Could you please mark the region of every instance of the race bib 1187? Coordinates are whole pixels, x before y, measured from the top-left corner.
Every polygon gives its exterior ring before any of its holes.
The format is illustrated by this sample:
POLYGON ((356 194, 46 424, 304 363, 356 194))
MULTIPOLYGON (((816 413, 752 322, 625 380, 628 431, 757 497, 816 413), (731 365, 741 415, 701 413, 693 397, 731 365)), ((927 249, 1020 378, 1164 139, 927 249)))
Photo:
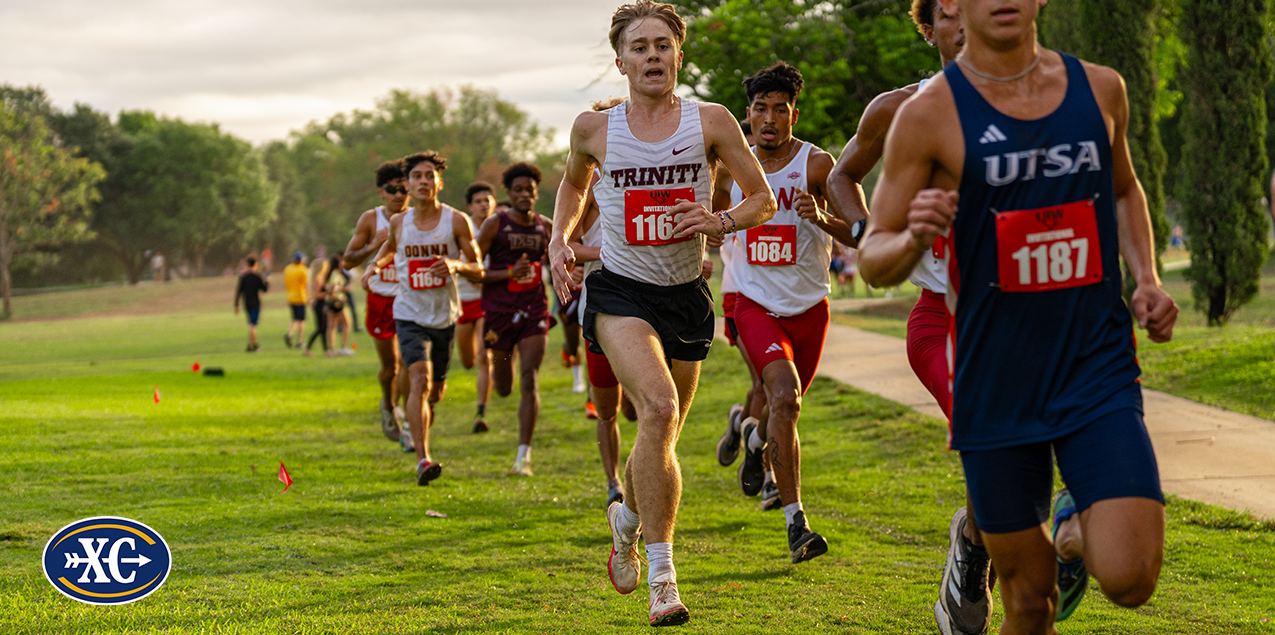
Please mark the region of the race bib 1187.
POLYGON ((695 202, 694 188, 680 188, 664 190, 625 190, 624 214, 625 218, 625 236, 628 244, 638 246, 660 246, 688 241, 693 238, 693 234, 678 238, 673 238, 673 230, 682 214, 673 215, 669 210, 680 200, 695 202))
POLYGON ((1093 200, 1084 200, 1057 206, 1029 210, 998 212, 996 216, 1000 289, 1005 292, 1033 292, 1076 287, 1097 283, 1103 276, 1100 245, 1093 200))

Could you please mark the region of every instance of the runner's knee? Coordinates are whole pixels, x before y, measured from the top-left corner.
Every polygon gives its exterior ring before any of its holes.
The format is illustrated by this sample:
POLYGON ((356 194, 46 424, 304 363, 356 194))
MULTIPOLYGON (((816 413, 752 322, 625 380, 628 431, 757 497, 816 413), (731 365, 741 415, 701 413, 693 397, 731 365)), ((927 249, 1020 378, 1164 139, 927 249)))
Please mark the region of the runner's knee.
POLYGON ((1124 562, 1106 563, 1097 571, 1093 571, 1095 578, 1099 583, 1103 592, 1113 603, 1126 608, 1136 608, 1147 602, 1156 590, 1160 567, 1154 563, 1133 559, 1124 562))

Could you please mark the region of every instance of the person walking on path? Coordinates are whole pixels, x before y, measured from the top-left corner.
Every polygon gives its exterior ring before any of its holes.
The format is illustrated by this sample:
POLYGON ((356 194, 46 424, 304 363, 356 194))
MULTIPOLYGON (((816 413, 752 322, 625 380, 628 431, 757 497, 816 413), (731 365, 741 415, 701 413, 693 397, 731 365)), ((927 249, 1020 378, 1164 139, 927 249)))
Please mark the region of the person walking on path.
POLYGON ((305 264, 305 254, 299 251, 293 254, 293 262, 284 268, 284 279, 291 318, 291 322, 285 337, 286 348, 292 348, 294 339, 297 347, 301 347, 304 339, 305 312, 308 299, 307 289, 309 285, 309 271, 305 264))

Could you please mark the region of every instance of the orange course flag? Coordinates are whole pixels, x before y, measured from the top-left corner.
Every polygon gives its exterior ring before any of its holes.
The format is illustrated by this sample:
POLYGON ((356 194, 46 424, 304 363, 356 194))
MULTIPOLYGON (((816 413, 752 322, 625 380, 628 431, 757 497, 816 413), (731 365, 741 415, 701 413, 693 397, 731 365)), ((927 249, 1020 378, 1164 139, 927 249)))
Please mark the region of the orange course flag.
POLYGON ((160 404, 160 393, 157 384, 154 389, 153 399, 155 404, 160 404))
POLYGON ((293 483, 293 481, 282 462, 280 462, 278 478, 281 482, 285 483, 284 493, 288 490, 293 483))
POLYGON ((195 361, 191 368, 192 372, 199 372, 199 371, 201 367, 198 361, 195 361))

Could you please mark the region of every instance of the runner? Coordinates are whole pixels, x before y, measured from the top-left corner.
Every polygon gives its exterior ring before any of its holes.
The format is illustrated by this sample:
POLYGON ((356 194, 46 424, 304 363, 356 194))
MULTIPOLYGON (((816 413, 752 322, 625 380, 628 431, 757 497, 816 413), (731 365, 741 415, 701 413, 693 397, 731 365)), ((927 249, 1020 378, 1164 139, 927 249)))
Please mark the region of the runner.
MULTIPOLYGON (((740 340, 764 386, 769 413, 767 419, 746 421, 742 430, 747 452, 738 472, 741 489, 750 497, 762 491, 764 476, 763 456, 769 456, 786 519, 788 543, 793 564, 827 553, 827 541, 808 527, 800 497, 800 447, 796 427, 803 395, 808 389, 820 360, 829 321, 827 296, 830 292, 829 269, 833 237, 850 241, 850 225, 826 212, 826 178, 834 162, 829 154, 791 135, 799 113, 796 104, 804 83, 800 70, 782 61, 753 75, 744 82, 749 102, 748 116, 757 142, 755 151, 778 203, 778 211, 771 221, 736 237, 743 248, 731 262, 730 271, 739 293, 735 303, 735 320, 740 340)), ((739 204, 744 194, 727 176, 718 175, 719 191, 729 192, 731 203, 739 204)))
POLYGON ((1000 633, 1047 633, 1076 607, 1091 571, 1108 597, 1121 606, 1138 607, 1154 593, 1163 557, 1164 510, 1154 452, 1144 425, 1131 319, 1121 297, 1120 254, 1138 283, 1131 305, 1138 322, 1156 343, 1170 339, 1178 308, 1159 285, 1144 194, 1131 165, 1126 137, 1128 108, 1121 78, 1113 70, 1040 48, 1035 39, 1035 1, 941 0, 944 13, 960 16, 966 37, 965 51, 899 109, 886 144, 884 172, 874 193, 871 220, 860 251, 861 274, 877 287, 895 284, 907 277, 941 236, 950 278, 945 301, 954 311, 947 344, 952 380, 950 447, 960 451, 973 512, 999 577, 1006 614, 1000 633), (1069 488, 1054 499, 1053 526, 1055 545, 1044 534, 1053 479, 1052 453, 1069 488))
MULTIPOLYGON (((936 620, 945 633, 982 633, 989 627, 993 608, 992 591, 996 578, 974 515, 967 509, 968 505, 955 511, 949 530, 952 538, 943 580, 953 579, 955 584, 942 583, 935 607, 936 620)), ((951 398, 946 350, 947 329, 950 318, 945 301, 948 276, 942 257, 942 238, 936 248, 924 254, 908 280, 921 289, 921 295, 908 318, 907 339, 908 359, 914 372, 934 398, 950 421, 951 398)), ((868 217, 861 183, 881 159, 890 125, 901 105, 922 87, 924 81, 884 93, 871 102, 862 117, 856 134, 847 144, 828 179, 832 206, 844 219, 857 221, 868 217)), ((945 13, 937 0, 913 0, 911 16, 920 33, 931 46, 937 48, 943 66, 950 64, 960 52, 965 40, 959 18, 945 13)), ((854 272, 855 260, 847 259, 846 269, 854 272)), ((858 242, 847 243, 847 251, 852 254, 858 242)), ((864 285, 870 298, 872 289, 864 285)))
MULTIPOLYGON (((406 396, 407 373, 399 354, 392 306, 399 289, 395 267, 383 267, 377 276, 363 278, 367 304, 365 314, 367 331, 373 337, 381 365, 378 377, 382 394, 380 405, 383 432, 390 440, 401 440, 402 418, 395 417, 400 395, 406 396)), ((376 172, 376 187, 384 205, 363 212, 358 221, 341 263, 344 268, 351 269, 361 266, 380 249, 389 236, 391 217, 405 210, 407 197, 402 161, 397 160, 381 163, 376 172)), ((410 438, 404 442, 404 448, 412 445, 410 438)))
POLYGON ((460 314, 460 301, 455 281, 457 273, 475 279, 482 275, 481 263, 467 216, 437 200, 443 186, 442 171, 446 169, 446 160, 431 150, 411 155, 402 159, 402 169, 407 175, 407 187, 414 206, 392 217, 389 235, 378 253, 376 262, 363 274, 365 282, 393 263, 397 270, 398 290, 393 307, 401 354, 410 378, 407 417, 418 460, 416 473, 418 485, 426 485, 441 474, 442 465, 432 460, 429 444, 429 433, 434 417, 435 404, 443 397, 456 321, 460 314))
POLYGON ((297 348, 301 347, 304 337, 305 312, 307 301, 307 289, 309 282, 309 271, 305 264, 305 254, 299 251, 293 254, 293 263, 285 267, 284 274, 285 287, 292 320, 285 336, 285 343, 287 348, 293 348, 293 332, 296 332, 295 339, 297 348))
MULTIPOLYGON (((475 415, 472 432, 481 433, 489 430, 485 417, 485 409, 491 393, 491 356, 482 337, 483 329, 482 287, 462 277, 457 277, 457 284, 462 305, 462 312, 457 325, 457 346, 463 367, 468 370, 477 364, 476 393, 477 410, 475 415)), ((469 185, 466 191, 466 203, 472 226, 480 227, 491 214, 495 205, 494 186, 484 181, 477 181, 469 185)))
POLYGON ((244 307, 247 314, 249 329, 248 343, 246 352, 254 352, 259 350, 256 334, 261 305, 260 294, 268 291, 268 283, 258 274, 257 259, 250 255, 246 260, 247 270, 241 276, 238 282, 234 303, 234 311, 237 316, 239 312, 240 297, 242 298, 244 307))
POLYGON ((551 227, 550 222, 533 211, 542 175, 536 166, 526 163, 516 163, 507 168, 501 179, 513 206, 508 211, 495 214, 486 220, 479 231, 478 244, 490 262, 483 281, 484 338, 488 348, 492 351, 492 378, 498 395, 505 397, 512 393, 515 347, 520 361, 519 447, 510 473, 531 477, 531 445, 540 406, 538 375, 544 357, 549 321, 548 307, 541 271, 551 227))
POLYGON ((551 247, 551 269, 558 297, 568 299, 575 257, 566 240, 581 217, 594 168, 603 176, 594 189, 603 231, 602 268, 584 280, 588 295, 582 330, 591 352, 607 352, 615 374, 634 402, 638 415, 638 434, 626 466, 624 501, 610 504, 607 515, 612 534, 612 555, 607 565, 612 583, 620 593, 631 593, 641 580, 636 541, 644 533, 649 564, 650 624, 658 626, 686 623, 690 614, 679 598, 672 556, 673 529, 681 492, 681 475, 674 449, 692 399, 701 361, 708 353, 714 330, 712 298, 701 272, 705 235, 747 229, 770 219, 775 205, 755 156, 750 153, 737 124, 725 107, 678 98, 674 93, 686 27, 671 5, 641 0, 619 7, 613 16, 609 37, 619 70, 629 82, 629 101, 604 113, 585 112, 574 121, 565 175, 558 194, 551 247), (733 210, 711 213, 711 168, 720 157, 749 196, 733 210))

